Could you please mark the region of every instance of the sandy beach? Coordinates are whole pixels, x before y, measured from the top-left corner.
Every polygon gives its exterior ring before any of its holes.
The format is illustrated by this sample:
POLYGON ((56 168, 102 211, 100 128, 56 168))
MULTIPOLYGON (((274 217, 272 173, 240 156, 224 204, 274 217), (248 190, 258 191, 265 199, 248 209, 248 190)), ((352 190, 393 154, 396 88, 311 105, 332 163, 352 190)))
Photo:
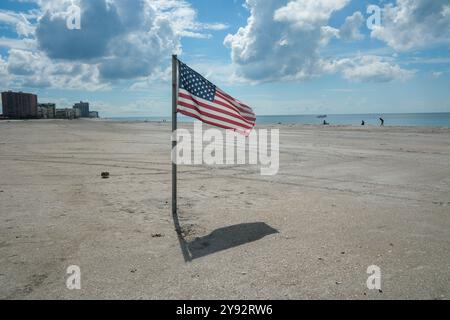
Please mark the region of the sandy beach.
POLYGON ((280 125, 280 168, 277 176, 260 176, 259 167, 252 165, 217 166, 179 166, 179 208, 183 239, 175 232, 170 209, 171 191, 170 124, 158 123, 97 121, 93 120, 59 121, 0 121, 0 299, 328 299, 450 299, 450 128, 372 127, 280 125), (369 290, 366 285, 367 267, 379 265, 382 275, 382 290, 369 290), (81 290, 68 290, 66 268, 74 264, 81 268, 81 290), (101 179, 100 173, 110 171, 110 179, 101 179))

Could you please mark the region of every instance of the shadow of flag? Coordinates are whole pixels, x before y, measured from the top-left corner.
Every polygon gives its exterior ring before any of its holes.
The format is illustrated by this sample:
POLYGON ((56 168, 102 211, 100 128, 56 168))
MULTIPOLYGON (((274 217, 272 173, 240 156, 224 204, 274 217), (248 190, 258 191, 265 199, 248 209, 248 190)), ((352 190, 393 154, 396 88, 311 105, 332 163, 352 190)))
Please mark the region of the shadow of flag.
POLYGON ((279 233, 277 230, 262 222, 257 222, 255 223, 247 223, 229 226, 215 230, 208 235, 196 238, 195 240, 188 242, 182 237, 181 233, 178 234, 179 239, 184 258, 186 262, 235 247, 252 242, 257 241, 269 235, 279 233))

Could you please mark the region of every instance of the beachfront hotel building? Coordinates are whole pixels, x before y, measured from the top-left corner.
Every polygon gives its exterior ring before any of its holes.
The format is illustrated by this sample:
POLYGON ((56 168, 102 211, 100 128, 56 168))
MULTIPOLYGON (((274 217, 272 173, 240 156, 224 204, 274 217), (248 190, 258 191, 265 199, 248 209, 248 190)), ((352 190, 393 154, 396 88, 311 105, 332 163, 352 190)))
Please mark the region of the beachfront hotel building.
POLYGON ((80 110, 75 108, 66 108, 62 109, 56 109, 55 118, 58 119, 70 119, 68 120, 78 119, 80 116, 80 110))
POLYGON ((38 104, 38 117, 41 119, 54 119, 56 114, 56 105, 53 103, 45 103, 41 104, 38 104))
POLYGON ((2 100, 3 116, 12 119, 21 119, 38 118, 38 108, 37 95, 32 94, 28 93, 7 91, 9 92, 2 92, 2 100))
POLYGON ((90 111, 89 116, 91 118, 99 118, 99 112, 97 111, 90 111))
POLYGON ((80 101, 80 103, 78 103, 74 104, 73 108, 75 109, 79 109, 81 114, 80 117, 84 118, 88 118, 90 117, 89 110, 89 103, 80 101))

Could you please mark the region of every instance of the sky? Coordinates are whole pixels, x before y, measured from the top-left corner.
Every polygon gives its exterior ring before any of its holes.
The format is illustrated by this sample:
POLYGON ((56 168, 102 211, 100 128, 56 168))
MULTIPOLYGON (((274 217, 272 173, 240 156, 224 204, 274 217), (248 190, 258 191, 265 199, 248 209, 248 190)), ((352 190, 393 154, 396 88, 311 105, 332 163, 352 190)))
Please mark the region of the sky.
POLYGON ((183 61, 234 97, 253 107, 257 115, 383 113, 450 112, 450 0, 194 0, 1 0, 0 5, 0 91, 15 90, 36 93, 40 102, 55 102, 58 108, 70 107, 77 101, 89 101, 93 110, 98 110, 102 117, 122 117, 169 116, 171 111, 171 56, 174 52, 183 61), (76 8, 80 9, 80 28, 74 28, 76 8))

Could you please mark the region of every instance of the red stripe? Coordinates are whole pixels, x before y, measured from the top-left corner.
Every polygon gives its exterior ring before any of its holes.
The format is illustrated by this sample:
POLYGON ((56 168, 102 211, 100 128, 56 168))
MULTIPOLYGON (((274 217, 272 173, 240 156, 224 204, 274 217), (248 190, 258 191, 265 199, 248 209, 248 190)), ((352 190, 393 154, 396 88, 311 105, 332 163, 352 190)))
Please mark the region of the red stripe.
POLYGON ((254 123, 254 120, 256 120, 256 118, 254 118, 241 114, 241 111, 235 106, 228 103, 224 103, 224 102, 218 100, 214 100, 214 103, 216 103, 223 106, 230 108, 231 108, 236 112, 240 114, 240 116, 244 118, 247 122, 254 123))
POLYGON ((241 106, 241 104, 236 101, 231 97, 224 93, 220 91, 216 91, 216 94, 220 97, 228 102, 233 105, 241 111, 244 112, 251 114, 254 116, 256 116, 251 108, 248 108, 249 110, 241 106), (237 104, 238 104, 238 106, 234 105, 237 104), (234 100, 234 104, 233 102, 234 100))
POLYGON ((252 108, 249 107, 237 100, 231 96, 227 93, 219 89, 217 89, 217 93, 218 93, 225 98, 238 104, 239 106, 244 107, 249 109, 249 111, 253 112, 252 108))
MULTIPOLYGON (((198 100, 192 96, 180 92, 178 97, 180 97, 191 100, 192 101, 200 106, 201 106, 210 110, 216 111, 233 117, 237 119, 241 120, 250 125, 254 125, 255 124, 251 122, 246 120, 240 113, 237 114, 209 105, 198 100)), ((230 109, 230 107, 222 103, 219 103, 219 101, 214 101, 213 103, 222 105, 230 109)), ((233 109, 233 111, 237 112, 237 111, 233 109)))
POLYGON ((245 104, 240 102, 239 104, 242 106, 246 107, 247 108, 252 111, 253 114, 253 112, 252 108, 245 104))
POLYGON ((187 103, 182 101, 178 101, 178 105, 180 105, 187 108, 195 110, 200 114, 208 117, 211 118, 225 122, 236 125, 236 126, 248 129, 250 129, 254 126, 251 125, 247 126, 229 119, 215 115, 209 113, 201 110, 196 107, 195 105, 191 105, 187 103))
POLYGON ((250 129, 254 127, 251 125, 244 125, 235 121, 222 117, 214 115, 204 111, 200 110, 195 106, 184 102, 179 102, 179 106, 197 111, 200 115, 201 116, 203 116, 217 120, 234 125, 241 128, 250 129))
MULTIPOLYGON (((197 115, 184 110, 178 110, 178 112, 184 115, 195 118, 205 123, 225 129, 230 129, 234 131, 239 131, 237 132, 241 131, 237 129, 232 127, 228 127, 221 124, 206 120, 202 118, 197 115)), ((244 128, 243 132, 246 136, 251 131, 249 130, 245 130, 244 128)))
MULTIPOLYGON (((257 119, 248 116, 242 115, 240 110, 234 105, 228 102, 228 103, 223 102, 215 99, 213 102, 213 103, 218 104, 227 108, 228 108, 237 113, 242 117, 242 120, 244 120, 249 123, 254 125, 254 121, 257 119)), ((193 95, 189 95, 179 92, 179 96, 186 97, 184 98, 189 98, 193 95)))
POLYGON ((214 103, 230 108, 233 108, 234 111, 238 113, 240 117, 241 117, 247 122, 251 124, 254 124, 254 120, 256 120, 256 118, 252 118, 242 114, 242 113, 233 106, 231 106, 228 104, 218 100, 214 100, 214 103))

